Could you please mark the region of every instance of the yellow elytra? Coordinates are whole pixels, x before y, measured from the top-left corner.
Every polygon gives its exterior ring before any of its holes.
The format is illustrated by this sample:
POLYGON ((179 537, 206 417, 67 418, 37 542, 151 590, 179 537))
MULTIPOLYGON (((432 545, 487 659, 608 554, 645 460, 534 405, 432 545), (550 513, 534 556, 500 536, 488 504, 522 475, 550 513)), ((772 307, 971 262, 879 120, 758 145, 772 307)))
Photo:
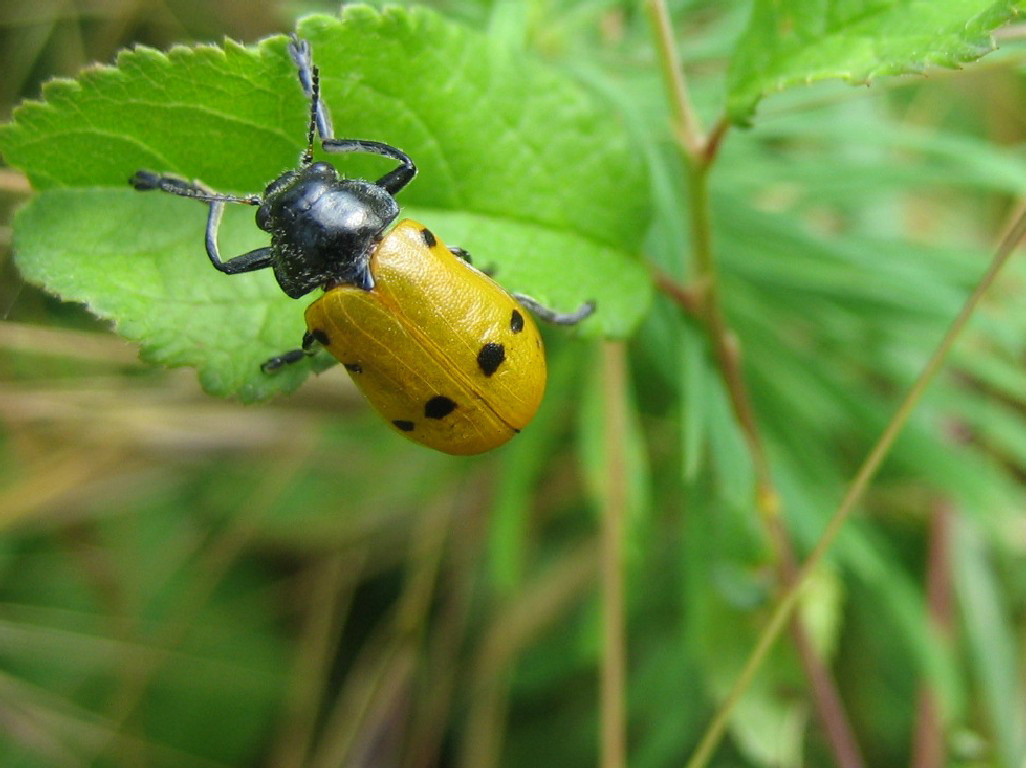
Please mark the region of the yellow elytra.
POLYGON ((437 237, 417 222, 405 219, 385 235, 372 254, 369 267, 376 285, 368 291, 347 283, 331 287, 305 311, 309 333, 342 364, 371 405, 398 431, 411 440, 443 452, 460 455, 482 453, 503 444, 531 421, 543 397, 547 374, 542 340, 529 311, 494 281, 451 252, 437 237))

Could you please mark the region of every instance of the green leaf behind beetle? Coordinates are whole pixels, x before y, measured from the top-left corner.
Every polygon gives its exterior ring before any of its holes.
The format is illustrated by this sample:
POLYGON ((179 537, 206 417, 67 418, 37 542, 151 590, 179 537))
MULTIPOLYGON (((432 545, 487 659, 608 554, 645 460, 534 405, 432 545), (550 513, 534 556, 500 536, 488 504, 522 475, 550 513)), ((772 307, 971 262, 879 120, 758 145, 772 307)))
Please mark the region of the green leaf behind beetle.
POLYGON ((1026 10, 1023 0, 787 0, 755 0, 749 22, 739 41, 730 65, 728 110, 734 122, 747 123, 761 97, 786 88, 829 78, 840 78, 853 83, 864 83, 877 76, 918 73, 931 66, 954 68, 983 56, 995 47, 990 32, 1026 10))
MULTIPOLYGON (((308 110, 282 35, 248 48, 226 40, 225 47, 176 48, 166 54, 144 48, 120 54, 116 67, 86 70, 76 81, 54 81, 44 88, 44 102, 20 106, 12 124, 0 128, 0 148, 9 164, 24 169, 39 194, 15 219, 17 264, 28 279, 113 321, 119 333, 142 343, 144 357, 163 364, 196 366, 208 391, 252 400, 298 386, 310 368, 305 362, 270 378, 257 369, 262 360, 296 346, 302 334, 304 305, 283 296, 269 273, 225 277, 212 269, 202 249, 206 206, 168 195, 135 193, 125 182, 136 169, 145 168, 201 180, 219 191, 254 193, 296 162, 305 141, 308 110)), ((319 15, 301 20, 298 34, 311 41, 337 135, 386 141, 406 150, 420 166, 419 178, 398 196, 404 213, 435 229, 448 244, 464 246, 507 287, 566 311, 594 298, 600 311, 580 328, 583 335, 624 337, 637 325, 650 299, 649 280, 637 256, 647 223, 647 183, 622 126, 573 81, 531 59, 491 44, 488 39, 425 10, 379 12, 350 6, 339 19, 319 15)), ((253 225, 253 209, 235 205, 225 218, 220 247, 226 258, 267 243, 266 235, 253 225)), ((334 156, 347 175, 375 177, 389 167, 379 158, 334 156)))

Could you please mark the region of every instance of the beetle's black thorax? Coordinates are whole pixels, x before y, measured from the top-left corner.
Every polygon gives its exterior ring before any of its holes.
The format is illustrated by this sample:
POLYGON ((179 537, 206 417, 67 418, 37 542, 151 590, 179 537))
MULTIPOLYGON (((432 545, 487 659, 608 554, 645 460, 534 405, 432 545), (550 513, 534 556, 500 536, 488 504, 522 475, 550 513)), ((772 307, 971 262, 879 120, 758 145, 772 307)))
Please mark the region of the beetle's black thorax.
POLYGON ((297 298, 321 286, 334 283, 351 283, 368 290, 374 286, 368 267, 371 251, 399 212, 398 204, 389 192, 374 183, 353 179, 342 179, 334 167, 320 161, 297 171, 286 172, 266 188, 262 204, 257 212, 257 225, 272 235, 273 269, 281 289, 292 298, 297 298))

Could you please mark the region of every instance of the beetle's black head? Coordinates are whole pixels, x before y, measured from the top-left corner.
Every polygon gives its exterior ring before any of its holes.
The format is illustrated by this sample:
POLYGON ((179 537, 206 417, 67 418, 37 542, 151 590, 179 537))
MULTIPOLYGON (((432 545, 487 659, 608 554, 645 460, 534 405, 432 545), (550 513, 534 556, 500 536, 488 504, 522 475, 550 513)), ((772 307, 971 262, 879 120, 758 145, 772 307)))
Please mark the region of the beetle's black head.
POLYGON ((374 285, 368 267, 371 251, 399 212, 398 204, 388 190, 368 181, 341 178, 332 164, 319 162, 283 174, 268 186, 256 215, 257 226, 271 234, 274 273, 283 291, 292 298, 297 298, 319 287, 340 282, 352 283, 368 290, 374 285))

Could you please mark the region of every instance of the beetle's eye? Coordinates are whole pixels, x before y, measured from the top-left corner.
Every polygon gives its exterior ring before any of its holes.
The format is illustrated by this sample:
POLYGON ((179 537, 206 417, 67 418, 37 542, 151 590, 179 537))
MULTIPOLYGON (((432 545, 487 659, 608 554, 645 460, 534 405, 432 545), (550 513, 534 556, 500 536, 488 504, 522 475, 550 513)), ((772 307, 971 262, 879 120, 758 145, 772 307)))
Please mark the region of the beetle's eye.
POLYGON ((264 200, 272 196, 282 189, 288 186, 299 174, 295 171, 289 171, 284 173, 276 179, 268 184, 264 193, 264 200))
POLYGON ((256 221, 257 225, 261 230, 268 231, 270 222, 270 214, 269 207, 265 204, 259 207, 256 212, 256 221))

